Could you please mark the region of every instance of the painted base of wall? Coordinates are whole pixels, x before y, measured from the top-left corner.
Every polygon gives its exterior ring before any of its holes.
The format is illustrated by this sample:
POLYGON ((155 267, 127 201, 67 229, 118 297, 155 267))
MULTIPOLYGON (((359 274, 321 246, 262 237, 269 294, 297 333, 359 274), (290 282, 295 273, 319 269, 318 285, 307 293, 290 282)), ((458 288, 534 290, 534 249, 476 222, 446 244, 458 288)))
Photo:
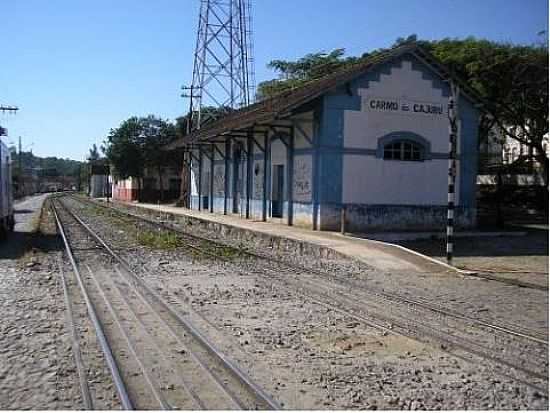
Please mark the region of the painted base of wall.
MULTIPOLYGON (((347 206, 346 230, 350 232, 379 231, 392 231, 396 230, 405 231, 415 231, 438 230, 446 228, 447 222, 447 207, 438 205, 432 206, 409 206, 387 205, 361 205, 353 204, 347 206)), ((455 224, 456 228, 474 228, 476 224, 477 212, 476 208, 468 208, 459 206, 455 208, 455 224)))
MULTIPOLYGON (((346 231, 350 232, 417 231, 432 231, 446 228, 447 218, 447 207, 438 205, 433 206, 379 205, 347 204, 346 217, 346 231)), ((318 208, 318 228, 323 231, 339 231, 341 227, 341 204, 321 204, 318 208)), ((313 225, 314 205, 310 203, 302 203, 294 202, 293 209, 293 226, 312 229, 313 225)), ((465 229, 474 228, 476 224, 477 210, 473 208, 455 207, 455 224, 457 228, 465 229)), ((263 201, 259 200, 250 200, 250 220, 261 220, 263 201)), ((233 209, 233 199, 227 198, 227 210, 229 215, 238 215, 244 218, 246 209, 246 200, 241 200, 239 210, 235 213, 233 209)), ((288 202, 283 203, 283 218, 272 218, 269 204, 267 221, 288 224, 288 202)), ((215 197, 213 201, 214 213, 223 215, 224 209, 224 199, 215 197)), ((199 196, 191 196, 191 209, 199 210, 199 196)), ((208 212, 210 208, 209 200, 203 199, 202 210, 208 212)))
POLYGON ((137 201, 138 199, 138 190, 136 189, 114 188, 112 195, 113 199, 118 200, 127 201, 125 202, 132 201, 137 201))
MULTIPOLYGON (((310 203, 304 203, 294 202, 293 209, 293 225, 305 228, 312 228, 313 222, 313 205, 310 203)), ((236 210, 234 207, 234 202, 233 198, 227 198, 227 213, 230 215, 238 215, 245 219, 246 213, 246 199, 241 199, 237 204, 236 210)), ((261 220, 263 217, 263 201, 256 199, 250 199, 249 214, 251 220, 261 220)), ((271 217, 271 203, 267 202, 267 221, 278 222, 284 224, 288 224, 288 202, 283 202, 283 215, 281 218, 275 217, 271 217)), ((217 214, 224 214, 224 197, 214 197, 213 202, 213 212, 217 214)), ((190 203, 191 209, 199 210, 199 196, 193 195, 190 203)), ((211 204, 207 197, 203 197, 201 210, 209 212, 211 204)))

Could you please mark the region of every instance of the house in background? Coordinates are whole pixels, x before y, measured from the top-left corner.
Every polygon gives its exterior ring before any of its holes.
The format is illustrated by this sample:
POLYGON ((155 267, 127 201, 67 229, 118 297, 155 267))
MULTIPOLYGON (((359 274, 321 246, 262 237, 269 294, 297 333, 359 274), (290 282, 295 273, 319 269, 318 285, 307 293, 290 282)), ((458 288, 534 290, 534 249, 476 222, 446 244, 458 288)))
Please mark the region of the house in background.
MULTIPOLYGON (((322 230, 339 229, 342 208, 347 210, 347 225, 350 231, 405 230, 431 230, 444 228, 447 220, 449 137, 448 105, 450 90, 450 74, 434 57, 415 45, 406 44, 374 56, 352 67, 241 109, 169 145, 167 149, 184 151, 189 161, 189 205, 194 209, 322 230)), ((476 226, 476 180, 478 160, 478 130, 479 112, 475 95, 467 85, 462 84, 459 125, 455 220, 460 227, 476 226)))
POLYGON ((111 188, 109 180, 110 170, 109 165, 104 162, 99 162, 92 162, 89 166, 89 196, 93 198, 103 198, 111 196, 111 188))
POLYGON ((181 168, 166 167, 162 169, 162 186, 157 172, 147 168, 145 169, 143 178, 130 177, 126 179, 116 179, 116 177, 111 177, 112 185, 112 195, 113 199, 130 202, 135 201, 145 202, 172 201, 178 199, 180 194, 181 180, 181 168))

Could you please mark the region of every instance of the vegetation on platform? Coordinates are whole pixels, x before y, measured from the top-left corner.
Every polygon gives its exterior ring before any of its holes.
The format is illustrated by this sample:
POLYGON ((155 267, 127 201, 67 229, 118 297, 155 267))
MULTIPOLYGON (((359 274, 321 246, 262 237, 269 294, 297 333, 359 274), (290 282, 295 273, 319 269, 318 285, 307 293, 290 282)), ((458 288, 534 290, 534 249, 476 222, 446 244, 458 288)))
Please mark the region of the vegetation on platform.
POLYGON ((168 232, 162 231, 141 230, 137 232, 137 241, 142 245, 150 247, 156 249, 170 249, 182 247, 184 245, 181 240, 176 234, 168 232))

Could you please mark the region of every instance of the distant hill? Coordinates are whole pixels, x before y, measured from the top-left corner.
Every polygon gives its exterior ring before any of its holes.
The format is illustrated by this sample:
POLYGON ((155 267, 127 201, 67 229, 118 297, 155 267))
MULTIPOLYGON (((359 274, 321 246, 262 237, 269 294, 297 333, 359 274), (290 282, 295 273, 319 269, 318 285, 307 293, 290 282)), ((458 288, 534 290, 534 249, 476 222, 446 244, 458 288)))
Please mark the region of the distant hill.
MULTIPOLYGON (((84 169, 86 162, 77 161, 69 159, 65 159, 54 157, 39 157, 32 154, 32 152, 25 152, 23 151, 21 155, 21 166, 24 171, 39 169, 39 175, 50 176, 78 176, 80 166, 84 169)), ((14 174, 17 175, 19 166, 19 153, 15 153, 12 147, 12 161, 14 174)))

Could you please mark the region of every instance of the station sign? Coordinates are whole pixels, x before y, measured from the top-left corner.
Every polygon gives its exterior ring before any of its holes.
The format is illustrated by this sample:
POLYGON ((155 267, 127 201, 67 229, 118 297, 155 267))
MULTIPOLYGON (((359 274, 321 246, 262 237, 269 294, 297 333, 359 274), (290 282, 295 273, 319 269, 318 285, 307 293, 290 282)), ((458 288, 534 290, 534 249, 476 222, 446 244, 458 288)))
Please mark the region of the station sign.
POLYGON ((381 113, 391 113, 403 115, 424 116, 438 117, 441 116, 447 116, 447 109, 441 102, 432 102, 418 101, 400 98, 379 97, 369 96, 364 96, 363 99, 362 106, 365 111, 381 113))

